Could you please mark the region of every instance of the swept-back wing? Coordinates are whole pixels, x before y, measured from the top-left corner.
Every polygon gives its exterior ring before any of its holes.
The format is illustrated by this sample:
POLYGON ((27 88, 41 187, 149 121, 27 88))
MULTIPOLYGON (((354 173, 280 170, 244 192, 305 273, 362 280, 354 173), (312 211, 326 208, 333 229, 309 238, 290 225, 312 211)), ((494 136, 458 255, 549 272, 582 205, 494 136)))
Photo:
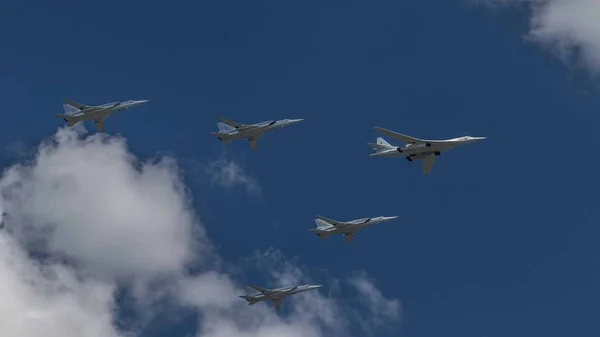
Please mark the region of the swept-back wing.
POLYGON ((100 119, 96 119, 93 121, 96 126, 99 133, 103 133, 104 131, 104 118, 100 119))
POLYGON ((344 234, 344 238, 346 243, 351 243, 353 238, 353 234, 344 234))
POLYGON ((281 303, 282 300, 280 299, 272 299, 271 301, 277 311, 279 310, 281 303))
POLYGON ((85 105, 66 98, 61 99, 66 103, 74 107, 79 109, 83 109, 90 108, 90 106, 85 105))
POLYGON ((383 134, 401 141, 408 144, 413 143, 419 143, 423 142, 423 140, 395 132, 384 128, 379 127, 375 127, 374 129, 379 132, 383 134))
POLYGON ((267 292, 268 292, 271 290, 263 288, 253 285, 249 284, 247 284, 247 286, 258 291, 262 293, 267 292))
POLYGON ((428 174, 430 172, 434 165, 437 157, 433 154, 429 154, 423 158, 422 165, 423 172, 424 174, 428 174))
POLYGON ((256 136, 254 137, 248 137, 247 139, 249 143, 251 148, 254 150, 258 149, 257 148, 257 142, 260 137, 261 136, 256 136))
POLYGON ((247 127, 247 125, 239 123, 236 122, 225 118, 226 117, 220 116, 220 118, 224 123, 233 127, 237 129, 247 127))
POLYGON ((317 215, 317 218, 325 222, 334 226, 336 226, 343 225, 343 223, 321 216, 317 215))

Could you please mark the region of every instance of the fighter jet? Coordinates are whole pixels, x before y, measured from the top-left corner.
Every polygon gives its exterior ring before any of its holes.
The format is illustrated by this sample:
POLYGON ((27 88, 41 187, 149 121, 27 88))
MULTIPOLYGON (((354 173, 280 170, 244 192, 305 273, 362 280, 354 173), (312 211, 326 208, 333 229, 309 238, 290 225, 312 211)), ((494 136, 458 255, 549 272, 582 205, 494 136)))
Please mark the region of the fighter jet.
POLYGON ((436 159, 442 152, 447 151, 457 146, 467 144, 486 139, 486 137, 478 137, 466 136, 445 140, 424 140, 401 134, 379 127, 373 129, 407 144, 404 146, 393 146, 381 137, 377 137, 377 143, 367 143, 368 146, 372 147, 375 152, 370 154, 370 156, 383 157, 390 157, 405 156, 409 162, 422 160, 422 168, 424 174, 428 174, 434 166, 436 159))
POLYGON ((270 300, 274 306, 278 311, 282 301, 285 297, 302 292, 303 292, 320 288, 323 285, 302 285, 290 287, 286 287, 275 289, 267 289, 263 288, 253 285, 247 285, 245 291, 246 289, 246 294, 238 297, 245 299, 248 303, 248 305, 253 305, 261 301, 265 301, 270 300))
POLYGON ((62 118, 67 124, 70 127, 81 121, 88 120, 92 120, 96 125, 98 132, 102 133, 104 129, 104 121, 108 116, 121 110, 140 105, 147 102, 147 100, 135 100, 112 102, 97 106, 92 106, 84 105, 65 98, 62 100, 66 103, 62 105, 66 113, 62 114, 56 114, 56 116, 62 118))
POLYGON ((211 132, 210 134, 217 137, 224 144, 236 139, 246 138, 252 149, 256 150, 258 139, 265 133, 276 129, 295 124, 304 120, 302 119, 287 119, 268 121, 258 123, 249 125, 241 124, 227 119, 222 116, 219 116, 223 123, 219 122, 217 123, 219 131, 217 132, 211 132))
POLYGON ((315 220, 317 228, 308 230, 317 234, 316 235, 323 239, 335 234, 343 234, 346 242, 351 244, 355 232, 359 230, 381 222, 392 220, 397 218, 397 216, 391 216, 389 217, 383 216, 368 218, 363 218, 345 222, 336 221, 322 216, 318 216, 315 220))

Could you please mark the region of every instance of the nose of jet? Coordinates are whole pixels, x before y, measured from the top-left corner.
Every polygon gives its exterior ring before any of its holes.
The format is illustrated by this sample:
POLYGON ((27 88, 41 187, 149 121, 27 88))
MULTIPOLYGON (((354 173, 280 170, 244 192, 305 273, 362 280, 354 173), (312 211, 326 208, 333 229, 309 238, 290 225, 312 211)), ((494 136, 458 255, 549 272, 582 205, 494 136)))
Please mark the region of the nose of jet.
POLYGON ((291 124, 295 124, 300 122, 304 120, 305 119, 290 119, 289 122, 291 124))
POLYGON ((398 216, 391 216, 387 217, 382 217, 384 221, 392 220, 398 218, 398 216))
POLYGON ((147 100, 139 100, 135 102, 137 103, 135 104, 143 104, 149 101, 147 100))

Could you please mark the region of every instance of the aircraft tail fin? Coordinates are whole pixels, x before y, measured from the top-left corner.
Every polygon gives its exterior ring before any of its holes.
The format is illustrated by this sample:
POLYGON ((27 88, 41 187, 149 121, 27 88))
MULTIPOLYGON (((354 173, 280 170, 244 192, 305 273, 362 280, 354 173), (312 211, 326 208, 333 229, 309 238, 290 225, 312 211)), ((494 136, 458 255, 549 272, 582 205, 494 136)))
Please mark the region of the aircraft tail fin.
POLYGON ((217 122, 217 125, 220 132, 226 132, 235 130, 235 128, 231 126, 221 122, 217 122))
POLYGON ((384 139, 385 138, 379 137, 377 139, 377 144, 379 145, 388 146, 386 147, 391 147, 391 144, 384 139))
POLYGON ((63 104, 63 108, 65 112, 65 114, 72 115, 77 113, 81 111, 81 110, 76 107, 72 105, 67 103, 68 104, 63 104))
POLYGON ((66 122, 67 122, 67 126, 70 127, 78 123, 79 121, 73 115, 67 114, 57 114, 54 116, 56 116, 62 119, 66 122))
POLYGON ((382 137, 378 137, 376 143, 367 143, 367 145, 377 152, 391 148, 392 147, 394 147, 384 139, 382 137))
POLYGON ((318 219, 314 219, 317 229, 320 229, 334 227, 334 226, 322 220, 317 218, 318 219))

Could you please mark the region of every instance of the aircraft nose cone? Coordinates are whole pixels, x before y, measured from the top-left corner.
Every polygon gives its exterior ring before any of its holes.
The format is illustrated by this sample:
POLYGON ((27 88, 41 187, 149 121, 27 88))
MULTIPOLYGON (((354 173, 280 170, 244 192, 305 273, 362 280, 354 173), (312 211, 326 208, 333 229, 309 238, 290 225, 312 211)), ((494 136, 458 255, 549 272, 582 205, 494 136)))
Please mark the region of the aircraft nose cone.
POLYGON ((137 103, 142 104, 148 102, 148 100, 141 100, 137 101, 137 103))
POLYGON ((289 121, 292 123, 297 123, 302 121, 305 119, 293 119, 289 121))

